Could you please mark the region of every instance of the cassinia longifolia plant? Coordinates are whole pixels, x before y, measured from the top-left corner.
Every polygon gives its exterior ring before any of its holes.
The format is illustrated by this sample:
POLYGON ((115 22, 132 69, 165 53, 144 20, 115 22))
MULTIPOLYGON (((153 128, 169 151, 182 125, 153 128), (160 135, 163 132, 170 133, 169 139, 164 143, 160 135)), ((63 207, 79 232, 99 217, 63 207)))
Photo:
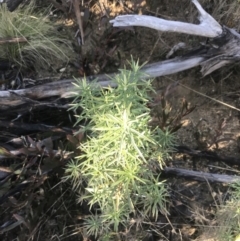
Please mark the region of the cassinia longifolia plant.
POLYGON ((131 217, 137 214, 141 209, 141 215, 157 219, 159 212, 167 214, 166 205, 167 190, 164 182, 159 179, 159 171, 172 148, 170 143, 174 143, 174 136, 157 128, 151 130, 149 123, 151 118, 149 109, 147 105, 150 99, 149 93, 154 92, 151 84, 152 80, 143 80, 143 75, 138 64, 131 61, 131 70, 122 69, 112 80, 116 84, 116 88, 109 87, 100 89, 96 81, 90 83, 85 80, 79 80, 74 84, 76 87, 76 97, 72 105, 72 109, 77 110, 81 109, 81 114, 76 116, 77 120, 77 125, 84 123, 89 123, 80 127, 80 131, 84 131, 86 135, 86 140, 78 144, 82 154, 77 156, 75 160, 68 164, 66 171, 66 177, 73 181, 73 189, 79 192, 79 201, 85 200, 89 203, 90 207, 95 213, 89 218, 85 219, 85 227, 89 235, 108 235, 112 231, 117 232, 120 228, 128 225, 131 217), (152 168, 151 162, 157 163, 159 168, 152 168))

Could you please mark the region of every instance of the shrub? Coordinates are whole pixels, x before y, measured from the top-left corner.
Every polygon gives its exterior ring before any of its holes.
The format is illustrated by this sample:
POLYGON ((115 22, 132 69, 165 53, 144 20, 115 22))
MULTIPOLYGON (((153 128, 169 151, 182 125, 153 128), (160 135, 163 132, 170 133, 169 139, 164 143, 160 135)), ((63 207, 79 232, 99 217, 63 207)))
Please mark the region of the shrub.
POLYGON ((173 148, 166 143, 174 143, 174 135, 164 132, 157 128, 151 129, 149 123, 151 118, 149 109, 147 106, 150 98, 148 94, 154 91, 151 85, 151 80, 143 80, 143 76, 137 63, 131 62, 132 70, 120 69, 120 73, 111 80, 116 84, 116 88, 108 87, 100 90, 99 86, 96 81, 89 83, 85 80, 77 80, 76 87, 76 97, 72 105, 72 109, 76 110, 82 108, 81 114, 76 116, 78 124, 89 122, 84 128, 82 125, 80 131, 84 131, 87 137, 85 142, 79 144, 82 154, 76 157, 75 163, 71 162, 66 169, 67 177, 72 180, 74 189, 79 192, 79 201, 87 200, 91 208, 95 213, 89 218, 85 220, 85 227, 89 235, 108 235, 111 229, 115 232, 128 225, 131 217, 134 217, 139 211, 143 217, 153 218, 157 219, 159 212, 166 213, 166 202, 167 192, 164 181, 160 181, 158 170, 163 166, 165 159, 169 157, 168 153, 173 148), (81 189, 79 182, 86 187, 81 189), (158 162, 158 168, 153 164, 158 162), (74 172, 74 178, 71 177, 74 172))

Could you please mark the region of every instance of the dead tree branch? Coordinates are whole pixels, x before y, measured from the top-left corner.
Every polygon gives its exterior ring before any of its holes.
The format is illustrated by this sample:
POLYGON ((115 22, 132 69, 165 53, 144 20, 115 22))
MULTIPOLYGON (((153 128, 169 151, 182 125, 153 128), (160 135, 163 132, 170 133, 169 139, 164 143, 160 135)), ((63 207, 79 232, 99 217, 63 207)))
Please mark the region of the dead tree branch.
MULTIPOLYGON (((224 26, 223 27, 218 23, 203 9, 197 0, 191 0, 196 7, 199 13, 199 18, 200 24, 196 25, 197 24, 186 23, 175 21, 171 21, 158 18, 150 16, 138 15, 128 15, 118 16, 114 19, 110 21, 114 27, 135 26, 140 26, 152 28, 160 31, 171 32, 183 33, 193 35, 202 36, 210 38, 208 42, 204 46, 200 46, 199 50, 191 53, 191 57, 204 57, 198 64, 202 66, 201 72, 205 75, 209 74, 218 69, 228 64, 233 63, 240 60, 240 34, 235 31, 224 26)), ((177 68, 182 69, 179 65, 186 65, 183 69, 188 69, 189 62, 183 63, 176 63, 175 60, 177 59, 173 59, 173 68, 177 68)))
POLYGON ((113 20, 110 21, 114 27, 137 26, 147 27, 161 31, 170 32, 175 32, 194 35, 213 38, 218 36, 222 34, 222 28, 220 24, 211 16, 203 9, 197 0, 192 0, 198 11, 200 15, 199 18, 200 24, 198 25, 189 23, 185 23, 177 21, 172 21, 161 19, 156 17, 141 15, 122 15, 118 16, 113 20))

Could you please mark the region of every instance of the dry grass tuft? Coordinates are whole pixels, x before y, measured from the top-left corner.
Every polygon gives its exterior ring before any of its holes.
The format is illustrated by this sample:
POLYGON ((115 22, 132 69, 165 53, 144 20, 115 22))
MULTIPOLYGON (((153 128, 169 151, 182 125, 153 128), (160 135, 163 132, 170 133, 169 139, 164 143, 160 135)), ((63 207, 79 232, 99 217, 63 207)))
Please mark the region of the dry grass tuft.
POLYGON ((53 60, 55 62, 68 61, 67 52, 67 46, 69 46, 67 39, 60 35, 53 23, 49 22, 46 14, 35 14, 33 4, 29 4, 22 8, 20 8, 13 12, 9 12, 5 5, 1 6, 0 17, 0 39, 2 40, 20 38, 26 40, 22 42, 0 44, 0 59, 6 59, 16 64, 21 67, 26 68, 30 65, 36 69, 42 68, 47 69, 53 60))

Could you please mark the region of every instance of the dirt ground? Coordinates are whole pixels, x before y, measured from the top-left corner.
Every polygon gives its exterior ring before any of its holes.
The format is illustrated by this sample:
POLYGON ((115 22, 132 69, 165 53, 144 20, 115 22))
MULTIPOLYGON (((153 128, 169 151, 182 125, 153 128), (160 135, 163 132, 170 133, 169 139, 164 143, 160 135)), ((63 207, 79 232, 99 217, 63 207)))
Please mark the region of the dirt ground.
MULTIPOLYGON (((170 20, 177 20, 185 22, 197 22, 197 14, 191 1, 187 0, 178 1, 174 0, 141 0, 123 1, 105 0, 85 3, 85 14, 90 14, 84 23, 85 41, 84 46, 78 46, 76 39, 73 39, 75 54, 73 62, 78 64, 66 74, 61 74, 61 79, 73 74, 77 77, 85 74, 90 75, 115 72, 126 65, 131 56, 142 63, 146 62, 150 63, 166 59, 167 54, 176 43, 185 42, 187 47, 183 52, 199 45, 205 39, 181 34, 164 33, 144 28, 135 28, 115 29, 109 24, 109 20, 120 14, 147 14, 170 20)), ((176 133, 178 145, 201 151, 211 151, 222 157, 230 157, 239 158, 240 146, 240 100, 239 63, 234 66, 228 66, 205 77, 201 77, 200 68, 195 68, 170 76, 160 77, 155 80, 156 88, 161 90, 169 85, 178 82, 177 88, 169 97, 169 101, 172 105, 172 116, 180 109, 180 101, 184 98, 191 106, 195 106, 194 110, 182 119, 183 126, 176 133)), ((170 188, 170 197, 169 208, 171 215, 166 219, 161 220, 153 227, 146 225, 148 235, 144 234, 145 237, 138 240, 154 240, 187 241, 199 239, 210 240, 210 236, 202 238, 207 227, 213 224, 213 218, 216 211, 216 206, 221 204, 227 199, 229 186, 219 183, 200 182, 172 176, 166 180, 170 188)), ((33 240, 81 240, 82 234, 76 234, 78 230, 74 225, 81 223, 81 218, 77 213, 78 206, 72 203, 68 211, 69 218, 64 216, 65 209, 63 199, 70 195, 69 187, 65 187, 65 191, 55 189, 54 193, 49 192, 49 202, 43 201, 38 209, 40 218, 43 212, 49 208, 50 202, 58 215, 49 215, 48 221, 40 220, 36 225, 45 222, 48 232, 38 231, 38 235, 43 235, 42 238, 36 236, 32 230, 33 240), (58 210, 55 205, 55 196, 62 196, 58 201, 63 204, 58 210)), ((230 165, 221 161, 207 159, 174 152, 172 160, 166 164, 170 166, 204 172, 209 172, 223 174, 236 175, 240 172, 238 165, 230 165)), ((215 1, 201 0, 201 4, 219 23, 240 30, 240 3, 224 0, 215 1)), ((4 235, 5 240, 14 240, 15 233, 4 235)), ((74 24, 68 31, 74 36, 77 28, 74 24)), ((53 177, 51 181, 57 185, 57 178, 53 177)), ((127 235, 123 240, 131 240, 127 235)), ((18 229, 17 236, 22 231, 18 229)), ((84 206, 80 212, 84 213, 84 206)), ((26 238, 22 233, 22 240, 26 238)))

